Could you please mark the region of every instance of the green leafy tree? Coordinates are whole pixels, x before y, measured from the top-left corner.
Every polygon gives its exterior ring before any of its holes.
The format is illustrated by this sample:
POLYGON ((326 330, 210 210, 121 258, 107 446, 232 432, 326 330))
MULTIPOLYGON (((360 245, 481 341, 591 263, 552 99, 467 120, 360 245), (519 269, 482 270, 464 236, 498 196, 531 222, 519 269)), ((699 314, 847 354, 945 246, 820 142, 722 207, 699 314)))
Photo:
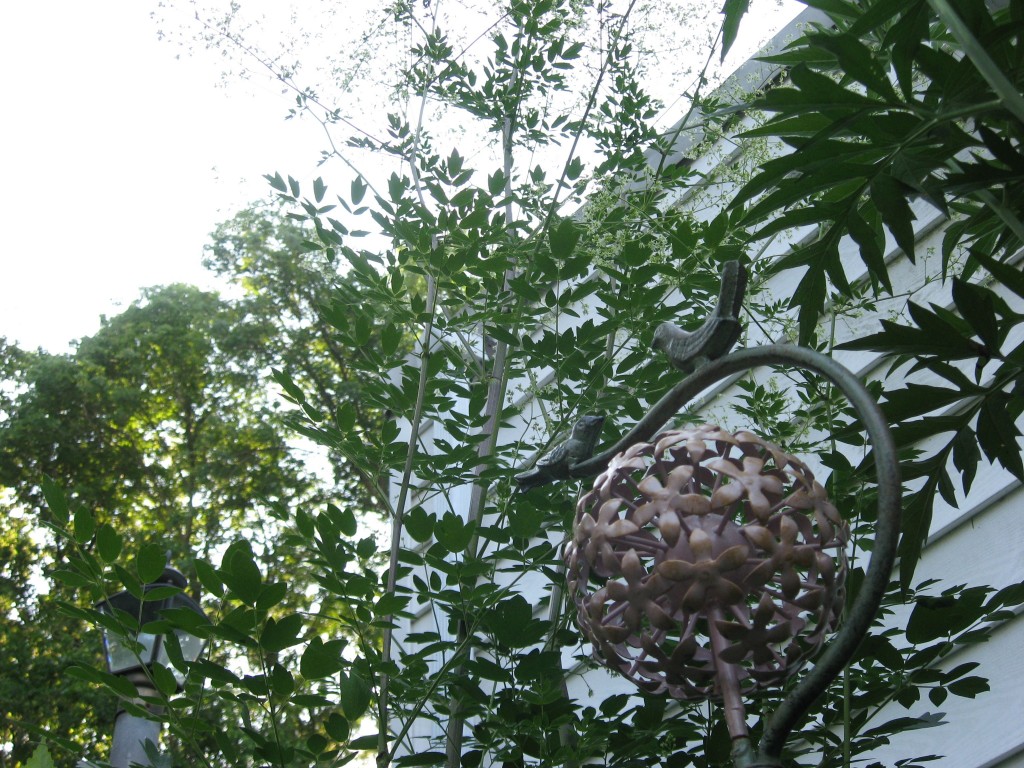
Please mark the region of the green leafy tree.
MULTIPOLYGON (((86 552, 129 550, 153 542, 192 578, 190 589, 197 598, 203 590, 192 560, 198 554, 208 558, 223 550, 239 528, 246 529, 267 569, 302 580, 302 567, 276 544, 288 509, 320 500, 318 486, 296 460, 253 356, 256 349, 243 321, 244 312, 209 293, 178 285, 148 291, 142 300, 105 322, 98 333, 81 341, 72 356, 26 353, 5 345, 5 408, 0 430, 0 480, 4 486, 2 542, 11 557, 3 557, 3 611, 12 621, 5 625, 2 646, 6 655, 3 698, 4 727, 14 748, 0 759, 22 761, 33 737, 43 732, 66 747, 68 738, 82 748, 105 737, 113 716, 113 701, 103 702, 62 669, 71 661, 93 667, 100 663, 97 638, 56 610, 54 599, 70 597, 65 587, 44 598, 31 587, 41 578, 40 570, 64 559, 66 541, 31 524, 33 511, 53 523, 45 505, 45 477, 71 490, 74 515, 91 542, 86 552), (68 703, 55 709, 57 699, 68 703)), ((299 590, 289 597, 292 607, 309 603, 299 590)), ((82 582, 67 575, 71 587, 82 582)))
MULTIPOLYGON (((262 369, 275 371, 280 378, 301 390, 301 404, 308 412, 339 415, 350 421, 350 439, 356 443, 381 430, 385 414, 380 404, 367 400, 362 390, 362 382, 351 362, 351 354, 368 355, 381 343, 379 338, 366 337, 358 350, 341 349, 325 313, 339 277, 334 265, 323 258, 314 235, 276 206, 252 206, 217 227, 207 249, 206 267, 243 291, 233 304, 242 316, 234 332, 250 334, 257 350, 254 362, 262 369)), ((330 453, 336 498, 343 498, 364 514, 387 504, 387 477, 351 463, 349 452, 336 445, 330 453)))

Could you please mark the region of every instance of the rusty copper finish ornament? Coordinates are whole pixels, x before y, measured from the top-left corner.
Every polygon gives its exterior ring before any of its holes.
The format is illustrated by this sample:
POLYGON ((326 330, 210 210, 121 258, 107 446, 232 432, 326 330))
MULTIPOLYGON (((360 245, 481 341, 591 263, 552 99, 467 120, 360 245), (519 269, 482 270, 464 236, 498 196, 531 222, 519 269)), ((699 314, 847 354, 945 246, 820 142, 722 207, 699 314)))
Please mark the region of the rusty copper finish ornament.
MULTIPOLYGON (((841 608, 848 528, 804 463, 746 430, 733 434, 712 425, 668 431, 618 454, 578 503, 573 536, 565 551, 570 591, 577 604, 580 627, 593 644, 597 657, 645 690, 683 699, 721 697, 728 703, 754 688, 777 684, 797 671, 835 628, 841 608)), ((736 727, 742 728, 742 712, 738 712, 736 727)))

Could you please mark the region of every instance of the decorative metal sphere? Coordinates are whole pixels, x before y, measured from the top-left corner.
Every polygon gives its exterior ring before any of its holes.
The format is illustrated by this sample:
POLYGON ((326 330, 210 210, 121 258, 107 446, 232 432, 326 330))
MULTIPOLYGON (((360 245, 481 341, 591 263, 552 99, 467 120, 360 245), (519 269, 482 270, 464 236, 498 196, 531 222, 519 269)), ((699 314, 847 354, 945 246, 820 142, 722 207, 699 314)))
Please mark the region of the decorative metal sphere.
POLYGON ((835 628, 842 605, 848 527, 804 463, 748 431, 733 433, 708 425, 668 431, 618 454, 578 503, 572 539, 566 549, 569 589, 577 604, 579 625, 594 646, 597 657, 644 689, 684 699, 720 696, 723 673, 743 690, 779 683, 797 671, 835 628))

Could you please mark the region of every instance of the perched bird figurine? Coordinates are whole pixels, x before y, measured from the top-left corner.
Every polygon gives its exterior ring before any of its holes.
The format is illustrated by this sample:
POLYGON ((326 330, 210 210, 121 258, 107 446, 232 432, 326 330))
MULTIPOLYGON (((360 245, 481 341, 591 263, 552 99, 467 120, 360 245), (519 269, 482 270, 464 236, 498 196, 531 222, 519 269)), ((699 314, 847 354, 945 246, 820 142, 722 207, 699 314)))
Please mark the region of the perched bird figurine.
POLYGON ((688 332, 671 323, 662 323, 656 330, 652 344, 653 349, 664 351, 673 367, 690 374, 703 364, 725 355, 737 341, 742 330, 739 315, 746 288, 747 276, 745 267, 737 260, 724 262, 721 275, 722 283, 718 303, 714 311, 696 331, 688 332))
POLYGON ((541 457, 531 469, 515 476, 519 491, 523 492, 554 480, 569 479, 572 467, 593 456, 605 418, 600 415, 585 415, 576 422, 568 439, 555 445, 552 449, 541 457))

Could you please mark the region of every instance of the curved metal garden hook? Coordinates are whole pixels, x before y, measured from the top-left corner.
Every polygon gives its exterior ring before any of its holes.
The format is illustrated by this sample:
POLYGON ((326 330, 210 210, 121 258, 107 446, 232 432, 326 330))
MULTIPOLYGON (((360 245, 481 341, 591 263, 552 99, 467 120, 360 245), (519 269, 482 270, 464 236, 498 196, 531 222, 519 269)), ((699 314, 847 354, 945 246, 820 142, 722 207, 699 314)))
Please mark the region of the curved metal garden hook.
POLYGON ((765 724, 762 738, 756 749, 747 737, 735 739, 732 757, 737 768, 775 768, 780 765, 782 749, 795 724, 845 667, 868 631, 884 596, 896 556, 901 506, 901 484, 895 446, 886 420, 875 399, 853 373, 827 356, 810 349, 788 345, 769 345, 734 351, 710 361, 703 360, 698 368, 666 394, 626 436, 598 456, 573 464, 564 474, 571 479, 594 476, 605 470, 611 458, 637 442, 648 441, 696 395, 730 375, 764 366, 782 366, 799 368, 822 376, 838 388, 852 405, 866 429, 874 454, 878 488, 878 509, 873 549, 863 583, 839 630, 815 661, 814 667, 802 677, 765 724))

